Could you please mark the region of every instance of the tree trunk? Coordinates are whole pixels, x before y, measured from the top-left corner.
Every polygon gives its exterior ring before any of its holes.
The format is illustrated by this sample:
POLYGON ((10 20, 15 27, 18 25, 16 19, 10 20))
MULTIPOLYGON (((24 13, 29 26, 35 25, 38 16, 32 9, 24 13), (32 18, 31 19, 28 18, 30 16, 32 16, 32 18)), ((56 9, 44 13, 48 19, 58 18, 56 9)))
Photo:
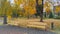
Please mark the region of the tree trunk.
POLYGON ((4 24, 7 24, 7 18, 6 13, 6 9, 5 7, 4 18, 4 24))
POLYGON ((42 5, 38 4, 38 0, 36 0, 36 9, 37 13, 41 14, 39 15, 41 19, 40 18, 40 22, 43 22, 43 0, 42 1, 42 5))
POLYGON ((4 15, 4 24, 7 24, 7 17, 8 16, 4 15))
POLYGON ((43 22, 43 4, 44 6, 43 0, 42 1, 42 6, 41 17, 40 15, 41 19, 40 22, 43 22))

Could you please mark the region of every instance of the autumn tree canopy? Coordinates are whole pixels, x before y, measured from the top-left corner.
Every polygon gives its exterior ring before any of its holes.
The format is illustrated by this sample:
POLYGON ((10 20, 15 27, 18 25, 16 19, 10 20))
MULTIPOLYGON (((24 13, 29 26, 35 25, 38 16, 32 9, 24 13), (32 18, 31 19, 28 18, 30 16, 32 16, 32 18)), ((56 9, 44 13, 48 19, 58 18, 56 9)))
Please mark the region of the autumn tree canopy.
MULTIPOLYGON (((14 3, 12 7, 10 1, 6 2, 7 5, 5 6, 8 7, 7 12, 6 14, 9 15, 11 15, 14 9, 15 11, 16 9, 16 13, 20 13, 18 14, 27 16, 29 12, 29 15, 34 15, 36 12, 37 14, 36 9, 36 0, 14 0, 14 3)), ((50 13, 52 6, 51 8, 51 3, 50 2, 46 2, 51 0, 47 0, 47 1, 44 1, 44 6, 45 12, 50 13)), ((2 13, 3 10, 1 9, 5 8, 3 4, 0 4, 1 5, 3 6, 0 6, 0 15, 4 14, 4 12, 2 13)), ((55 11, 55 12, 59 12, 60 10, 59 11, 60 7, 58 6, 54 7, 56 8, 55 11)), ((38 4, 42 4, 42 0, 39 0, 38 3, 38 4)), ((1 3, 2 3, 2 2, 1 1, 1 3)))

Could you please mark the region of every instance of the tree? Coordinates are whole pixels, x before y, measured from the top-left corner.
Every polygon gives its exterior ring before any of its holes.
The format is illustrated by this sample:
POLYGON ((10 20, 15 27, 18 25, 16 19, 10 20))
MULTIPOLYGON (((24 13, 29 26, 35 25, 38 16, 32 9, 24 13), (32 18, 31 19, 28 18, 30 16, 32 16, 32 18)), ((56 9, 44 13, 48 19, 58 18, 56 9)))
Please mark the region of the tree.
POLYGON ((4 17, 4 24, 7 24, 7 12, 9 12, 11 5, 10 7, 10 2, 6 0, 2 0, 4 1, 1 1, 1 5, 2 13, 4 17))
POLYGON ((42 4, 39 4, 38 1, 40 0, 36 0, 36 10, 38 14, 39 14, 41 19, 40 22, 43 22, 43 0, 42 0, 42 4))
POLYGON ((60 10, 60 6, 55 6, 55 13, 58 13, 60 10))
POLYGON ((46 14, 47 12, 48 16, 51 10, 51 5, 49 4, 50 3, 45 1, 44 7, 46 14))
POLYGON ((15 18, 19 17, 20 13, 19 15, 19 10, 17 10, 17 9, 13 7, 12 12, 12 17, 17 17, 15 18))
POLYGON ((52 2, 55 0, 45 0, 50 4, 51 8, 51 13, 52 11, 53 15, 55 15, 55 6, 53 5, 57 2, 52 2))
POLYGON ((50 18, 54 18, 54 15, 51 11, 49 17, 50 18))
POLYGON ((25 13, 24 6, 25 0, 14 0, 15 4, 15 8, 16 12, 15 14, 19 15, 24 16, 24 11, 25 13))

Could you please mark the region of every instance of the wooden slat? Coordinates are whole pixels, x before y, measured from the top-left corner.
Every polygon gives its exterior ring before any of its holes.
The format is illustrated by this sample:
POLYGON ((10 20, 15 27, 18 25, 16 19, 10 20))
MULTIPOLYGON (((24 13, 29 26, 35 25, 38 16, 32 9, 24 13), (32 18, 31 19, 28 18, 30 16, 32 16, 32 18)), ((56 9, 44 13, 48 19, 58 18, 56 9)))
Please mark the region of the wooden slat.
POLYGON ((34 22, 29 22, 28 25, 30 24, 31 25, 42 25, 40 26, 48 25, 46 23, 34 22))
POLYGON ((28 27, 39 28, 45 29, 47 27, 43 26, 39 26, 33 25, 28 25, 28 27))

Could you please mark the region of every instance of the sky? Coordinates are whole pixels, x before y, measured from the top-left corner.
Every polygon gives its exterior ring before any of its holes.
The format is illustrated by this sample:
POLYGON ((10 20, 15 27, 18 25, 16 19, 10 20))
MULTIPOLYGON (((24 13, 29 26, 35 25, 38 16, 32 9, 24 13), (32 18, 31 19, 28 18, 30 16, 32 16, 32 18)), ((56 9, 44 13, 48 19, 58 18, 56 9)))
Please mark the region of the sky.
POLYGON ((11 3, 14 3, 14 0, 10 0, 11 3))

